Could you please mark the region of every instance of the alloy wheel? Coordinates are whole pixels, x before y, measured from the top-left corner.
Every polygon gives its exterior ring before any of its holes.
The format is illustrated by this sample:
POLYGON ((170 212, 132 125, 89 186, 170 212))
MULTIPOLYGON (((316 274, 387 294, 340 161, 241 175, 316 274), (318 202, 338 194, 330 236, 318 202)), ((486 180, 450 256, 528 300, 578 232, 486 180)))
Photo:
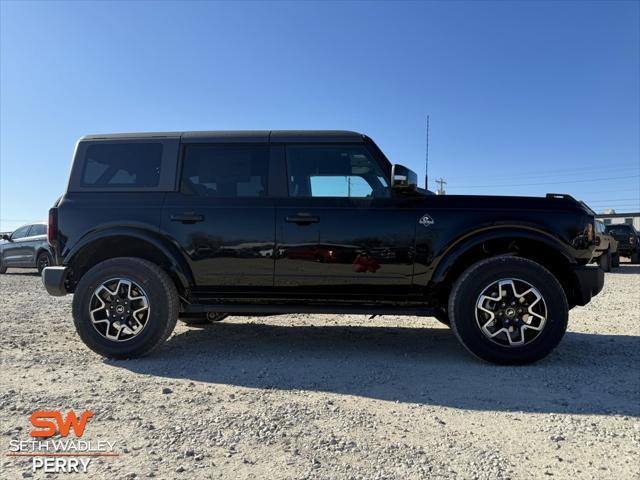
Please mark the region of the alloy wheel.
POLYGON ((127 278, 114 278, 104 282, 95 289, 90 301, 90 317, 93 326, 100 335, 111 341, 127 341, 139 335, 148 323, 150 312, 150 304, 147 294, 138 284, 127 278))
POLYGON ((547 307, 543 297, 539 290, 524 280, 512 278, 505 278, 494 282, 485 287, 477 299, 475 313, 477 325, 486 338, 497 344, 508 347, 516 347, 525 345, 536 339, 543 329, 547 320, 547 307))

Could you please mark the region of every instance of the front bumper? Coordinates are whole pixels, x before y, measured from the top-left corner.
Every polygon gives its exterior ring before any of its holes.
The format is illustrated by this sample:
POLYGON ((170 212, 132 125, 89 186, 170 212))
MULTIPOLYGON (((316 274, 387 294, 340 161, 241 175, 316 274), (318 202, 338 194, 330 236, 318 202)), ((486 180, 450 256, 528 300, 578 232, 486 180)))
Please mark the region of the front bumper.
POLYGON ((590 302, 591 298, 599 293, 602 289, 604 285, 604 271, 600 268, 596 266, 573 266, 572 271, 575 282, 574 300, 576 305, 583 306, 590 302))
POLYGON ((42 277, 42 281, 45 288, 50 295, 55 296, 65 296, 68 292, 65 284, 69 268, 67 267, 47 267, 43 269, 42 277))

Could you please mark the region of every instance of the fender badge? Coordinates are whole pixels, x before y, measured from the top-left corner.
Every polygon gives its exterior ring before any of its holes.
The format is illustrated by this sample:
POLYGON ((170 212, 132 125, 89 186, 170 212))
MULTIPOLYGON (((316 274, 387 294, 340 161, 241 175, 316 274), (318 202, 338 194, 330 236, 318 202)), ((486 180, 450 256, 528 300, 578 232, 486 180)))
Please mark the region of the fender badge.
POLYGON ((419 221, 419 224, 425 226, 423 227, 427 227, 434 224, 435 223, 433 219, 427 214, 426 214, 422 216, 419 221))

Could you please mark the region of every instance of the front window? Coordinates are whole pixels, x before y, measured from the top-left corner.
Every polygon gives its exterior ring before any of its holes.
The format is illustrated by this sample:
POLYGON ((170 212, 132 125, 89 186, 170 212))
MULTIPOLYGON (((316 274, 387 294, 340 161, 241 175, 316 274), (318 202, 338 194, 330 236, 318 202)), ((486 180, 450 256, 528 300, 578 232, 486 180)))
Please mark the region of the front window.
POLYGON ((293 197, 327 197, 350 198, 369 198, 390 197, 386 176, 378 164, 364 147, 349 145, 292 145, 287 147, 287 170, 289 195, 293 197))
POLYGON ((30 224, 25 226, 21 227, 14 231, 12 235, 11 234, 11 239, 14 240, 26 237, 28 234, 30 228, 30 224))

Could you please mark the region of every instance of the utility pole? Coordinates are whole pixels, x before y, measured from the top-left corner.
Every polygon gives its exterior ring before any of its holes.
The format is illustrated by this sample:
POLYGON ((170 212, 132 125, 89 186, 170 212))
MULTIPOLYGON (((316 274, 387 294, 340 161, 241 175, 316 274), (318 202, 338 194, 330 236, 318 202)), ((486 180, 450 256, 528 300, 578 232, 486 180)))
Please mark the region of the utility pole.
POLYGON ((443 187, 443 185, 446 185, 447 183, 443 178, 440 178, 435 180, 435 181, 439 186, 437 192, 438 195, 445 195, 446 193, 443 187))
POLYGON ((425 170, 425 190, 428 190, 428 168, 429 146, 429 115, 427 115, 427 120, 426 141, 426 149, 425 170))

